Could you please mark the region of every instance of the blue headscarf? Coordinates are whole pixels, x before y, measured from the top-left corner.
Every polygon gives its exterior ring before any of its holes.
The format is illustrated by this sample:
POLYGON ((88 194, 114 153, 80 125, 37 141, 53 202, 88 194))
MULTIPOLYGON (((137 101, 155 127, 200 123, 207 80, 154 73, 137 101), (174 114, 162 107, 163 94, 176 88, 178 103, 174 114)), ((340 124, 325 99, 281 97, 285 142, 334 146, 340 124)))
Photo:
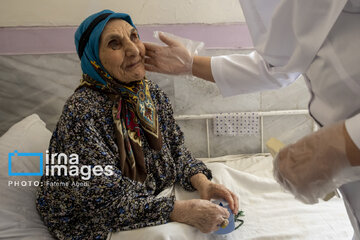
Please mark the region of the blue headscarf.
POLYGON ((101 34, 108 21, 113 18, 123 19, 135 28, 136 28, 132 21, 131 17, 127 14, 123 13, 116 13, 110 10, 104 10, 88 17, 81 23, 77 30, 75 34, 75 43, 77 52, 80 58, 79 47, 79 43, 81 38, 83 34, 88 28, 95 19, 101 15, 108 13, 109 15, 103 20, 98 23, 92 31, 90 35, 89 39, 85 46, 83 53, 81 57, 81 67, 84 74, 86 74, 101 84, 106 86, 107 84, 103 77, 99 75, 98 71, 95 70, 94 65, 90 62, 95 62, 101 69, 104 73, 106 75, 110 76, 102 65, 99 56, 99 43, 101 34))

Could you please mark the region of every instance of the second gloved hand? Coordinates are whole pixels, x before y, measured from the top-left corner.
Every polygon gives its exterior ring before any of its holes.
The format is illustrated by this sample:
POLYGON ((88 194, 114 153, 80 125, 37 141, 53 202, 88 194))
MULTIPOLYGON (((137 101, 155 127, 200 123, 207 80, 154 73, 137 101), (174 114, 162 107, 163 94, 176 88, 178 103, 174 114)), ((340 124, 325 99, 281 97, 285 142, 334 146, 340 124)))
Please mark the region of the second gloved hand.
POLYGON ((181 38, 171 34, 155 32, 155 37, 160 39, 164 43, 168 46, 163 46, 152 43, 144 43, 146 48, 146 52, 145 67, 147 71, 150 71, 168 74, 192 74, 192 70, 193 58, 204 45, 202 42, 197 42, 187 39, 181 38))
POLYGON ((274 177, 284 188, 294 194, 296 198, 306 203, 317 203, 319 198, 323 197, 337 188, 346 183, 360 179, 360 168, 351 166, 347 156, 346 147, 347 142, 346 139, 347 134, 344 122, 341 122, 322 129, 301 139, 297 142, 286 147, 279 152, 274 162, 274 177))

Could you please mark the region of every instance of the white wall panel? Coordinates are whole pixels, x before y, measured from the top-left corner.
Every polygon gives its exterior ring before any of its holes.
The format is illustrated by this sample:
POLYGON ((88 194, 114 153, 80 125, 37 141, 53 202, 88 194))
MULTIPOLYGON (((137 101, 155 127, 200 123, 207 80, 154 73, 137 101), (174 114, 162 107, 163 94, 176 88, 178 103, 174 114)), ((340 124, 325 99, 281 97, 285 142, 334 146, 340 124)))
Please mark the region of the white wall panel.
POLYGON ((244 22, 244 18, 238 0, 139 0, 64 0, 60 1, 50 0, 1 0, 0 17, 0 27, 27 26, 77 26, 86 17, 92 13, 105 9, 129 13, 137 24, 166 24, 189 23, 207 23, 211 24, 218 23, 225 23, 244 22))

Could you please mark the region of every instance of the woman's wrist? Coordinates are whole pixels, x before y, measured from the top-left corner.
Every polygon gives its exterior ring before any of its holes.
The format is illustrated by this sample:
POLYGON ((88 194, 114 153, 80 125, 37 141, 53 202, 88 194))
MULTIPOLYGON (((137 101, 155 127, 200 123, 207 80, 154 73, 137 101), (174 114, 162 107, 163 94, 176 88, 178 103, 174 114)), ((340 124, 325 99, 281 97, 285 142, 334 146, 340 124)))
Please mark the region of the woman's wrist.
POLYGON ((211 182, 203 173, 199 173, 197 174, 196 174, 190 178, 190 181, 192 185, 195 189, 199 191, 204 188, 208 186, 211 182))
POLYGON ((170 214, 170 220, 174 222, 186 223, 187 222, 186 218, 188 214, 187 215, 187 210, 190 202, 187 200, 176 200, 174 203, 173 211, 170 214))

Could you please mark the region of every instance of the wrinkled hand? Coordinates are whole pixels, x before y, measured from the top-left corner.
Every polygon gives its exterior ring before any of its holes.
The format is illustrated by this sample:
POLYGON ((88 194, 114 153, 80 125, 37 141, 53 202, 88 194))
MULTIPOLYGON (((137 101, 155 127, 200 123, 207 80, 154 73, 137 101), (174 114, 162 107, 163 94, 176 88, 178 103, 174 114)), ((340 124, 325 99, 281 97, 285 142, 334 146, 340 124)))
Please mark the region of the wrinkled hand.
POLYGON ((351 166, 348 160, 346 152, 346 143, 345 138, 346 130, 343 122, 324 128, 316 132, 301 139, 297 142, 282 149, 277 156, 274 162, 274 177, 284 188, 293 193, 296 198, 306 203, 317 203, 319 198, 321 198, 343 184, 359 179, 359 174, 358 170, 351 166))
POLYGON ((218 230, 219 226, 224 222, 224 220, 229 218, 230 214, 227 209, 212 203, 207 200, 197 199, 188 200, 178 201, 175 202, 174 209, 170 216, 171 220, 188 224, 195 227, 204 233, 209 233, 218 230))
POLYGON ((220 184, 216 184, 209 181, 207 184, 205 184, 199 189, 198 190, 200 194, 201 199, 207 199, 205 200, 216 199, 224 199, 228 203, 230 208, 233 212, 235 214, 237 214, 239 205, 238 201, 238 197, 232 192, 224 186, 220 184))
POLYGON ((147 71, 158 72, 168 74, 192 74, 192 69, 193 57, 190 52, 183 44, 176 40, 162 33, 159 33, 159 39, 168 46, 161 46, 156 44, 150 43, 144 43, 146 50, 145 67, 147 71))

